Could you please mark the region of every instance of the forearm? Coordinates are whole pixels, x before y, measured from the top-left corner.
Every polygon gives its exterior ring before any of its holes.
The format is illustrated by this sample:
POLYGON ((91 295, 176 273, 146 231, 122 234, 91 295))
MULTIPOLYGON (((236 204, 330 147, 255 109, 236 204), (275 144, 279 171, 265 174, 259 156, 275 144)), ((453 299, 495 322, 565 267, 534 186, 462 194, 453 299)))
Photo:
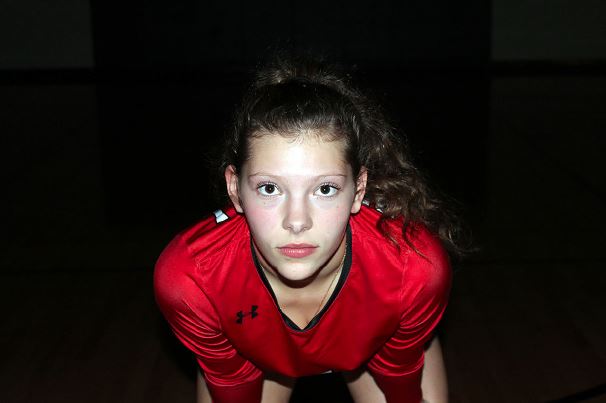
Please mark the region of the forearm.
POLYGON ((294 387, 296 379, 291 378, 275 374, 266 374, 264 380, 263 384, 262 403, 288 403, 294 387))
POLYGON ((448 392, 447 377, 442 353, 441 344, 436 336, 430 343, 429 347, 425 352, 425 361, 422 374, 421 388, 424 401, 428 403, 448 403, 448 392))
MULTIPOLYGON (((421 381, 421 387, 423 402, 430 403, 448 403, 448 393, 446 373, 443 361, 441 347, 437 337, 433 339, 425 353, 425 359, 421 381)), ((356 403, 382 403, 386 402, 386 397, 371 374, 366 369, 361 369, 356 372, 348 373, 343 375, 353 399, 356 403)), ((391 393, 397 395, 397 392, 391 393)))
POLYGON ((369 372, 365 369, 361 369, 354 372, 344 373, 343 375, 352 398, 357 403, 385 403, 386 401, 385 396, 369 372))
POLYGON ((197 373, 196 386, 196 403, 213 403, 208 388, 201 372, 198 369, 197 373))
MULTIPOLYGON (((294 386, 295 380, 291 378, 283 377, 276 375, 266 376, 263 382, 263 389, 261 403, 288 403, 291 394, 294 386)), ((212 403, 212 399, 210 393, 203 376, 200 371, 198 371, 196 383, 196 403, 212 403)))

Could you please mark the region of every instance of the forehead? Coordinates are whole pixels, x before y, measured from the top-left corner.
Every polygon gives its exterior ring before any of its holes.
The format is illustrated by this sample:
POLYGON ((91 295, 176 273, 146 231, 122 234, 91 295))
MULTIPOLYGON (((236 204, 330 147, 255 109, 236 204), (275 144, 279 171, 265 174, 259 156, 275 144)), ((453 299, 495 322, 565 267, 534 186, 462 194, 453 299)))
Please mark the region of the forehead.
POLYGON ((279 173, 283 175, 312 175, 334 173, 346 173, 350 168, 345 159, 345 143, 341 140, 324 140, 322 136, 315 133, 303 133, 299 135, 285 137, 278 134, 269 133, 251 139, 249 146, 249 158, 245 164, 248 174, 260 173, 279 173))

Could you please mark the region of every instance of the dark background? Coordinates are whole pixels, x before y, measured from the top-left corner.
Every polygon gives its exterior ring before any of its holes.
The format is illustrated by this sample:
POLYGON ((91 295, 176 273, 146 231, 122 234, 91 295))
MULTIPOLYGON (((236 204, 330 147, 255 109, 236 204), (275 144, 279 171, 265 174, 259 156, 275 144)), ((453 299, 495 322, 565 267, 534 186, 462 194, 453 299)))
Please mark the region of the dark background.
MULTIPOLYGON (((443 335, 454 401, 542 401, 585 392, 599 396, 606 380, 606 352, 600 342, 606 335, 603 307, 606 180, 604 166, 606 106, 606 5, 602 2, 473 0, 460 4, 446 1, 388 2, 257 2, 55 1, 0 1, 0 122, 4 207, 0 213, 3 245, 0 266, 6 306, 22 306, 8 316, 2 330, 10 354, 1 369, 11 401, 28 401, 41 394, 61 402, 74 381, 83 384, 81 367, 98 367, 99 356, 129 357, 132 343, 85 353, 98 322, 89 317, 88 331, 70 341, 83 353, 63 351, 64 332, 74 333, 72 315, 83 317, 90 309, 107 318, 123 316, 122 302, 140 295, 133 316, 148 315, 150 321, 137 325, 127 317, 122 318, 130 340, 145 329, 159 379, 169 379, 161 393, 149 386, 154 378, 133 380, 118 359, 103 361, 102 373, 120 373, 128 379, 99 399, 131 401, 178 394, 191 379, 186 356, 168 338, 151 300, 151 271, 157 255, 175 232, 216 208, 205 156, 220 139, 253 68, 273 49, 283 47, 327 54, 353 71, 358 83, 382 103, 411 144, 416 162, 440 189, 458 200, 480 251, 456 265, 455 288, 443 335), (29 389, 27 380, 42 376, 52 388, 29 389), (539 322, 552 315, 545 332, 537 330, 539 322), (41 335, 51 332, 57 343, 48 344, 41 335), (125 387, 140 382, 144 394, 125 387), (54 364, 32 364, 42 356, 54 364), (513 360, 514 353, 527 349, 528 353, 513 360), (44 317, 31 314, 46 306, 44 317), (531 278, 535 288, 519 285, 531 278)), ((76 401, 91 391, 83 386, 70 396, 76 401)))

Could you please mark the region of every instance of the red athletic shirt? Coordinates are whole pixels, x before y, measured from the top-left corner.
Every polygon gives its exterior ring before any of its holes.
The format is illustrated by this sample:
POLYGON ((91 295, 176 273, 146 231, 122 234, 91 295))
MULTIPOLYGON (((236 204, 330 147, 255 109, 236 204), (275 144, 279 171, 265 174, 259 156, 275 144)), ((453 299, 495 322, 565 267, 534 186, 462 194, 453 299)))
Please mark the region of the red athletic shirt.
MULTIPOLYGON (((417 227, 413 242, 419 254, 402 241, 398 249, 375 228, 381 213, 364 205, 359 213, 351 216, 347 230, 348 244, 344 266, 335 290, 326 305, 305 329, 301 329, 281 312, 267 279, 257 263, 245 217, 230 209, 219 212, 182 232, 167 246, 157 262, 154 277, 156 298, 160 308, 178 339, 194 353, 203 373, 214 402, 260 402, 264 372, 272 372, 294 377, 323 373, 329 371, 351 371, 365 365, 390 403, 418 403, 421 399, 420 380, 424 357, 423 348, 441 317, 446 306, 451 282, 451 272, 447 256, 439 241, 422 226, 417 227)), ((397 230, 397 220, 389 224, 397 230)))

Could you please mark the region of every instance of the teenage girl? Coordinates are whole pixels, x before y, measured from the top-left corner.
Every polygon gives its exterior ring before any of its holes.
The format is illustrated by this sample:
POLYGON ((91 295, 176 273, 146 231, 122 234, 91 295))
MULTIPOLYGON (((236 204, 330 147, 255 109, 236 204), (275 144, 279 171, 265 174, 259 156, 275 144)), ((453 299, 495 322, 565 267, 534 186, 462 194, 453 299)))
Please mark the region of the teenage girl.
POLYGON ((260 70, 236 114, 234 127, 226 141, 222 169, 230 205, 179 234, 165 249, 155 267, 155 288, 157 303, 178 339, 194 354, 201 370, 198 380, 198 402, 288 402, 296 377, 335 371, 343 375, 355 402, 419 403, 422 399, 434 403, 447 402, 446 378, 439 342, 432 335, 447 305, 452 275, 446 249, 457 250, 452 235, 456 230, 442 203, 431 194, 425 181, 409 160, 406 149, 377 106, 350 85, 346 79, 321 64, 278 60, 260 70))

